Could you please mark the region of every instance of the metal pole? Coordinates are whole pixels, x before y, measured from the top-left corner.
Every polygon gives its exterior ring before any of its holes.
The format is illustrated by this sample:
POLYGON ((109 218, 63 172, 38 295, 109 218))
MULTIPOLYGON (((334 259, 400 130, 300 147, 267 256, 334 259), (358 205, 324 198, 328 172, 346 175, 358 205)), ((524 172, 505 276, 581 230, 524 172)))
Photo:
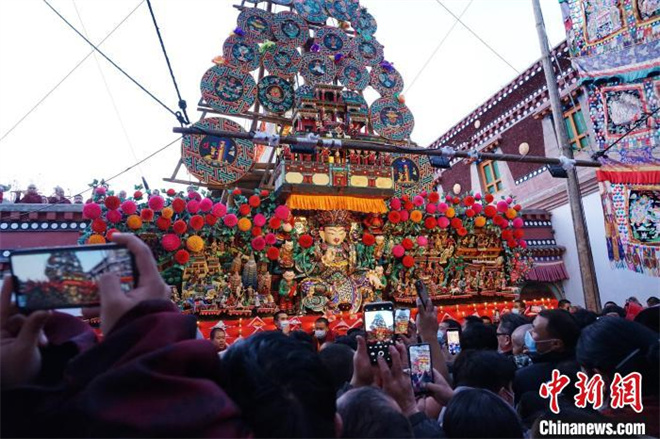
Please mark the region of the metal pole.
MULTIPOLYGON (((573 167, 567 170, 568 177, 567 184, 568 198, 573 222, 585 304, 588 309, 595 311, 600 311, 600 299, 588 232, 576 169, 573 167)), ((573 152, 569 144, 567 130, 565 124, 558 87, 551 60, 551 56, 541 8, 539 0, 532 0, 541 52, 543 65, 552 111, 554 125, 560 152, 569 159, 573 159, 573 152)))
MULTIPOLYGON (((455 150, 447 151, 440 149, 435 149, 393 145, 383 143, 344 139, 320 138, 314 141, 308 138, 292 136, 281 136, 278 143, 290 145, 301 144, 309 145, 313 143, 317 147, 322 147, 345 150, 353 149, 357 150, 404 154, 434 156, 442 156, 450 158, 462 158, 492 160, 512 162, 537 163, 553 165, 562 165, 561 159, 537 156, 525 156, 510 154, 486 153, 478 153, 474 155, 468 152, 455 150)), ((269 139, 255 139, 254 133, 207 129, 203 129, 196 127, 175 127, 172 132, 187 135, 204 135, 251 140, 255 143, 269 145, 269 139)), ((601 167, 600 162, 588 160, 576 160, 575 166, 590 167, 601 167)))

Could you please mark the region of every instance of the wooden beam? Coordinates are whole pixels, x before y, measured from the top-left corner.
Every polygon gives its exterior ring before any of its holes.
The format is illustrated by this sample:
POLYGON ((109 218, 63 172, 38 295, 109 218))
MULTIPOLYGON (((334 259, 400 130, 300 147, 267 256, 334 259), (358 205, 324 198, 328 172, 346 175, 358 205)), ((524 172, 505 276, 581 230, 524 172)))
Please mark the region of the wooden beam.
MULTIPOLYGON (((299 144, 313 145, 316 147, 348 150, 352 149, 403 154, 434 156, 442 156, 450 158, 465 158, 472 159, 477 158, 487 160, 530 163, 537 163, 553 165, 560 165, 563 163, 557 158, 537 156, 490 153, 477 153, 476 157, 471 153, 457 150, 447 151, 440 149, 418 148, 399 146, 383 143, 376 143, 356 141, 351 139, 341 139, 323 138, 312 140, 304 137, 284 136, 279 139, 279 143, 292 145, 299 144)), ((254 139, 254 135, 250 133, 238 133, 230 131, 205 129, 194 127, 174 127, 173 132, 185 135, 198 134, 251 140, 256 143, 265 144, 269 143, 267 139, 254 139)), ((601 167, 601 162, 586 160, 575 160, 575 166, 584 167, 601 167)))
POLYGON ((293 121, 290 119, 275 115, 268 115, 260 113, 249 111, 244 112, 240 114, 233 114, 220 112, 210 107, 200 104, 197 109, 198 111, 232 117, 236 117, 251 120, 255 118, 268 122, 286 125, 292 125, 293 121))

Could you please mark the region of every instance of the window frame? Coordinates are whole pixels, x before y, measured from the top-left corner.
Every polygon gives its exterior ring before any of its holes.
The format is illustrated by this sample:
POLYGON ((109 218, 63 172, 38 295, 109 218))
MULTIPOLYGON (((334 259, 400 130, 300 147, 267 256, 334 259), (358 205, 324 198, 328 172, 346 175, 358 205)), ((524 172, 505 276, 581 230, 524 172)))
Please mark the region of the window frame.
POLYGON ((580 105, 578 105, 568 109, 563 114, 564 123, 570 125, 570 130, 567 128, 567 133, 570 147, 576 151, 580 151, 589 147, 590 141, 588 134, 588 129, 586 121, 580 105), (584 131, 580 133, 575 119, 578 112, 582 118, 584 127, 584 131), (573 136, 571 137, 569 130, 573 132, 573 136), (583 139, 586 143, 583 147, 583 139))
POLYGON ((501 173, 498 166, 496 161, 490 160, 484 160, 478 164, 479 173, 483 188, 485 193, 495 194, 503 190, 504 186, 501 173), (488 182, 486 171, 488 167, 492 176, 492 181, 488 182))

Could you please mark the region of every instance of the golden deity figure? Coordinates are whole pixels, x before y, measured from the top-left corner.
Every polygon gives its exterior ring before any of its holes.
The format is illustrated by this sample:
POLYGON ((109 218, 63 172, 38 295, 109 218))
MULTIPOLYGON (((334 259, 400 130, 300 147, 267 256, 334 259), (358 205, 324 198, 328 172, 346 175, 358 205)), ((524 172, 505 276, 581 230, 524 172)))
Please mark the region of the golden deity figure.
POLYGON ((354 313, 359 311, 362 303, 361 289, 372 288, 365 275, 355 273, 356 257, 355 247, 348 238, 348 232, 352 223, 352 218, 349 212, 344 210, 336 211, 321 211, 317 217, 321 229, 319 234, 322 240, 319 250, 320 260, 314 276, 303 280, 300 284, 312 283, 322 288, 314 287, 314 291, 326 291, 329 298, 328 307, 349 310, 354 313))

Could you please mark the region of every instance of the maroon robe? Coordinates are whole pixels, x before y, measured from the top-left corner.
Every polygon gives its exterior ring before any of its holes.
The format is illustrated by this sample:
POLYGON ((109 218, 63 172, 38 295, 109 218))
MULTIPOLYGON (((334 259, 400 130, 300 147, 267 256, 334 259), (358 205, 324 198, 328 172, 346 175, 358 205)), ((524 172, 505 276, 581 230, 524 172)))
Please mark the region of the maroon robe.
POLYGON ((196 339, 197 327, 194 317, 181 315, 175 305, 167 301, 155 300, 141 303, 123 316, 101 343, 94 345, 95 338, 90 327, 74 318, 60 314, 45 328, 51 346, 44 350, 42 373, 38 384, 2 391, 1 422, 4 437, 249 437, 250 433, 241 419, 239 410, 219 386, 220 359, 212 342, 196 339))

